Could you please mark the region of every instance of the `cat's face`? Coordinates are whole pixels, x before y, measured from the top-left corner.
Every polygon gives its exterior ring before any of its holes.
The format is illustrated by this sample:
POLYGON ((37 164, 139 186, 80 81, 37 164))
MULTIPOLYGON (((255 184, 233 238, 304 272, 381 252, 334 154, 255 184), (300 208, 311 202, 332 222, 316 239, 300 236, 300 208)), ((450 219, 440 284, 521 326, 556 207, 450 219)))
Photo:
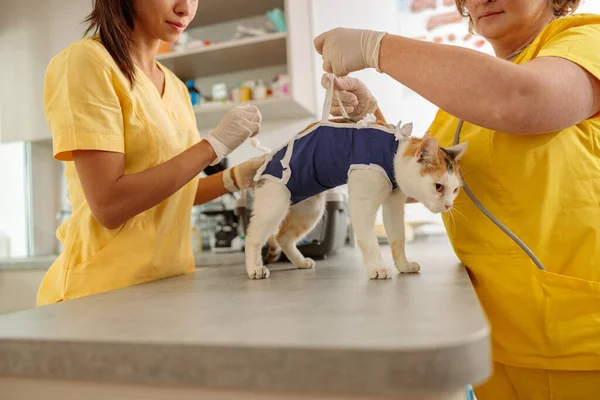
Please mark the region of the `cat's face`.
POLYGON ((463 155, 467 147, 466 142, 449 148, 440 148, 435 138, 427 137, 421 139, 411 139, 403 149, 402 161, 396 163, 396 177, 399 187, 404 193, 420 202, 431 211, 435 213, 445 212, 451 209, 462 185, 459 172, 459 166, 458 162, 463 155))

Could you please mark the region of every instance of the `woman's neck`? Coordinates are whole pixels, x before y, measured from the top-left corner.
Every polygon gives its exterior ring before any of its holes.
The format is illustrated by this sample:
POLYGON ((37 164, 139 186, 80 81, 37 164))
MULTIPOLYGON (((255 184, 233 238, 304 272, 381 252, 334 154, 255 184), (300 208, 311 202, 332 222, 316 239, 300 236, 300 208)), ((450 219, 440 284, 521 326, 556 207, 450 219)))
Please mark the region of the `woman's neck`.
POLYGON ((496 56, 500 58, 506 58, 517 52, 532 43, 553 19, 551 20, 545 20, 539 24, 532 24, 528 30, 517 32, 501 39, 495 40, 489 40, 494 50, 496 56))
POLYGON ((134 64, 147 74, 151 75, 157 67, 156 64, 156 57, 160 43, 160 39, 153 38, 141 31, 135 29, 132 33, 132 42, 130 50, 131 56, 134 64))

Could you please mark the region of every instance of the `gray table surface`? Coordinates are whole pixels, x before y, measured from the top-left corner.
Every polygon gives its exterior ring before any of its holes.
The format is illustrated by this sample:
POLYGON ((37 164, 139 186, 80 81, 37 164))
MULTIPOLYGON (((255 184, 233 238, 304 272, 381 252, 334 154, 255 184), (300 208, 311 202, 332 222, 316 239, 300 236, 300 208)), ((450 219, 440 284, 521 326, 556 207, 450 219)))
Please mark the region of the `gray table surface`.
MULTIPOLYGON (((50 255, 45 256, 5 259, 0 259, 0 272, 4 270, 47 270, 51 266, 58 256, 59 255, 50 255)), ((215 254, 205 250, 204 252, 195 254, 195 264, 199 267, 207 266, 230 265, 236 263, 243 262, 243 253, 235 253, 215 254)))
MULTIPOLYGON (((357 249, 347 248, 327 260, 318 262, 315 270, 296 270, 284 263, 273 266, 270 280, 250 281, 242 264, 199 268, 196 273, 7 315, 0 316, 0 375, 164 384, 196 385, 217 388, 315 392, 336 394, 393 395, 416 390, 446 390, 480 382, 490 375, 489 327, 467 276, 445 240, 410 244, 407 251, 409 258, 422 264, 421 274, 396 276, 388 281, 368 281, 357 249)), ((385 258, 392 266, 388 248, 384 248, 385 258)))

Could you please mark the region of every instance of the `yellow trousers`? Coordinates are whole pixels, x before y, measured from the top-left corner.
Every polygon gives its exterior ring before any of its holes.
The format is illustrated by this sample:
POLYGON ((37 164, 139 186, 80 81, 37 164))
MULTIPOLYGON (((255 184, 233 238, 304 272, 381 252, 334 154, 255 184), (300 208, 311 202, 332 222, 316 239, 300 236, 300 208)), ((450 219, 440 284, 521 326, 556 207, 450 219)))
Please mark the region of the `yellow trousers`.
POLYGON ((494 371, 492 377, 484 384, 474 389, 478 400, 600 400, 600 371, 560 371, 531 369, 514 367, 494 362, 494 371))

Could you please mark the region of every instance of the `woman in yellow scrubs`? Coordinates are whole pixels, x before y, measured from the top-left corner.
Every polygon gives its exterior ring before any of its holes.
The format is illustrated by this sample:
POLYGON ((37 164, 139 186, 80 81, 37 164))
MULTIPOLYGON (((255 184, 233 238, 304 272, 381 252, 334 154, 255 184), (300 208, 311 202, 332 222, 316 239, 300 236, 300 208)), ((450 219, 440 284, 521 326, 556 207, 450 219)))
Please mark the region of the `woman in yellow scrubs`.
MULTIPOLYGON (((469 142, 469 148, 461 161, 464 178, 474 194, 493 214, 526 243, 542 262, 547 271, 539 270, 519 247, 480 212, 463 191, 454 206, 461 216, 452 220, 444 214, 444 221, 455 251, 465 265, 491 324, 494 372, 490 380, 475 389, 479 399, 592 400, 600 397, 600 15, 568 15, 579 6, 579 0, 457 0, 458 10, 470 19, 472 29, 492 44, 496 57, 459 47, 413 40, 380 32, 337 28, 315 38, 315 48, 322 54, 324 69, 339 76, 366 68, 375 68, 409 87, 440 108, 429 131, 444 147, 452 144, 459 119, 465 120, 460 140, 469 142)), ((345 108, 356 116, 377 110, 376 102, 363 83, 353 77, 336 78, 345 108)))
POLYGON ((208 166, 218 162, 260 129, 260 114, 256 107, 242 107, 231 110, 206 140, 200 140, 194 113, 186 86, 170 71, 155 60, 160 41, 174 42, 194 17, 197 9, 197 0, 97 0, 87 21, 94 36, 72 44, 51 60, 46 73, 44 98, 46 115, 52 132, 55 158, 66 162, 66 177, 73 215, 56 232, 65 249, 48 271, 39 289, 37 303, 43 305, 107 291, 195 271, 191 242, 191 207, 248 185, 262 160, 250 160, 222 173, 198 180, 198 175, 208 166))

